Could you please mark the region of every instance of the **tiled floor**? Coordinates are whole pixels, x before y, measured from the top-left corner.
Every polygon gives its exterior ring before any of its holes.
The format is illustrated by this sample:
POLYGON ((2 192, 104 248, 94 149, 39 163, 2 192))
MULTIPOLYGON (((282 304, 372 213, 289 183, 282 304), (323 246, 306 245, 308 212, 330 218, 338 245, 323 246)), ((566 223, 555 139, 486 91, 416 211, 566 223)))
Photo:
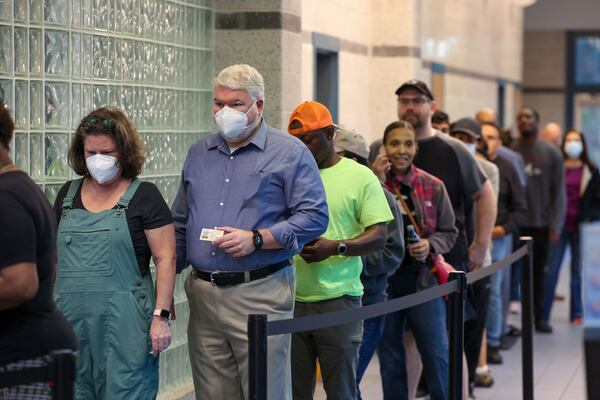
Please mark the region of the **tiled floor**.
MULTIPOLYGON (((585 367, 583 359, 583 328, 571 326, 568 320, 568 300, 555 303, 552 322, 554 329, 554 333, 550 335, 534 334, 534 368, 535 384, 534 391, 536 400, 585 400, 585 367)), ((514 400, 522 398, 521 379, 521 342, 519 341, 511 350, 503 352, 504 364, 492 367, 495 383, 492 388, 476 388, 475 394, 478 400, 514 400)), ((381 385, 377 360, 374 359, 368 369, 361 385, 361 390, 364 400, 377 400, 382 399, 381 385)), ((559 286, 559 292, 568 296, 569 292, 568 283, 569 276, 567 267, 563 265, 559 286)), ((315 396, 315 400, 324 400, 327 398, 319 384, 315 396)), ((511 316, 512 322, 519 327, 520 316, 511 316)))

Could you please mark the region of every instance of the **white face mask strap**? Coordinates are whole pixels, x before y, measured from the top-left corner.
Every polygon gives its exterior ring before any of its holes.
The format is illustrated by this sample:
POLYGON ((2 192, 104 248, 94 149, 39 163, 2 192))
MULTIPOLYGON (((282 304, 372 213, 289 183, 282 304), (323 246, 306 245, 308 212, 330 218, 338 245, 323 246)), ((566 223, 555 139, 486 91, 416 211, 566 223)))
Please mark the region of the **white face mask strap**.
POLYGON ((250 107, 244 114, 247 115, 250 111, 257 103, 258 99, 254 101, 250 107))
MULTIPOLYGON (((252 123, 248 123, 245 129, 247 129, 252 126, 257 126, 260 121, 260 119, 262 116, 260 112, 259 113, 257 108, 257 113, 258 113, 255 119, 252 123)), ((245 115, 247 116, 248 112, 257 104, 258 99, 254 101, 250 108, 246 111, 245 115)))

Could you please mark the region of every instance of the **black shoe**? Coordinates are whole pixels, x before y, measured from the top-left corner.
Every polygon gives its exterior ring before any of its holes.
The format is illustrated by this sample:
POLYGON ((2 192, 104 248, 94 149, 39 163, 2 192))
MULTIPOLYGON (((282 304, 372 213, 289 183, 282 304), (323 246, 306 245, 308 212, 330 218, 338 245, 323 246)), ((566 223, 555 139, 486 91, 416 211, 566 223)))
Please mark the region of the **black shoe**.
POLYGON ((487 351, 487 363, 490 364, 502 364, 503 360, 499 347, 493 346, 489 346, 488 344, 487 351))
POLYGON ((428 398, 429 393, 428 392, 425 388, 422 387, 418 387, 416 393, 415 397, 418 399, 421 399, 428 398))
POLYGON ((503 335, 501 339, 501 343, 500 348, 502 350, 508 350, 512 348, 518 341, 520 337, 519 336, 515 336, 503 335))
POLYGON ((544 333, 551 333, 553 332, 553 328, 552 327, 548 322, 543 321, 539 321, 535 324, 535 328, 537 332, 544 333))
POLYGON ((469 383, 468 392, 468 400, 475 400, 476 398, 474 394, 474 383, 469 383))
POLYGON ((424 374, 421 374, 421 375, 417 388, 416 394, 416 398, 428 398, 429 394, 425 378, 424 379, 424 374))
POLYGON ((506 334, 507 336, 516 337, 520 337, 522 334, 522 330, 512 325, 508 325, 509 330, 508 331, 506 334))

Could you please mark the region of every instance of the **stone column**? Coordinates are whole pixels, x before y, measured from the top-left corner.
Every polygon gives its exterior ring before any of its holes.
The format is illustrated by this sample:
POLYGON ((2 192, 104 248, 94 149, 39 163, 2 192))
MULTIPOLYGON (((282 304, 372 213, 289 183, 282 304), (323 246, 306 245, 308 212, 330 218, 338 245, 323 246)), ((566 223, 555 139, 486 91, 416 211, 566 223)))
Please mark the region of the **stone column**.
POLYGON ((215 74, 228 65, 243 63, 254 66, 263 76, 265 81, 265 120, 271 126, 285 131, 291 112, 301 101, 301 56, 302 46, 301 23, 301 0, 265 0, 257 1, 235 0, 220 0, 215 3, 215 74))

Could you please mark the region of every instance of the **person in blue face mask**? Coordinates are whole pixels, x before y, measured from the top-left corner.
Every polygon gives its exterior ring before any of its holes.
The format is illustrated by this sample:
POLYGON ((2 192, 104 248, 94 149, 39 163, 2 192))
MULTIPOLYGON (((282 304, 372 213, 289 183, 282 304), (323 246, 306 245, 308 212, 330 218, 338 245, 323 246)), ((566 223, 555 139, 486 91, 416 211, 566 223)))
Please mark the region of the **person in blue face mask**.
POLYGON ((81 178, 67 182, 58 193, 54 206, 59 223, 57 239, 58 257, 55 296, 58 307, 73 326, 80 345, 75 392, 76 399, 104 400, 155 399, 158 389, 158 354, 167 349, 171 341, 170 318, 174 319, 172 304, 175 275, 175 235, 170 210, 155 184, 138 180, 145 157, 142 141, 135 127, 120 109, 112 108, 99 108, 85 117, 76 130, 69 151, 69 164, 81 178), (154 259, 156 267, 156 286, 149 269, 150 258, 154 259))
POLYGON ((581 283, 582 277, 580 246, 579 224, 583 222, 591 222, 600 220, 600 175, 597 167, 589 158, 585 138, 582 132, 572 129, 567 132, 561 146, 564 158, 565 174, 565 182, 567 198, 567 207, 565 220, 558 241, 552 248, 550 253, 548 278, 549 282, 546 286, 544 309, 544 318, 547 323, 550 319, 555 291, 565 251, 568 246, 571 252, 570 307, 570 321, 575 325, 581 325, 583 321, 583 312, 581 283))

